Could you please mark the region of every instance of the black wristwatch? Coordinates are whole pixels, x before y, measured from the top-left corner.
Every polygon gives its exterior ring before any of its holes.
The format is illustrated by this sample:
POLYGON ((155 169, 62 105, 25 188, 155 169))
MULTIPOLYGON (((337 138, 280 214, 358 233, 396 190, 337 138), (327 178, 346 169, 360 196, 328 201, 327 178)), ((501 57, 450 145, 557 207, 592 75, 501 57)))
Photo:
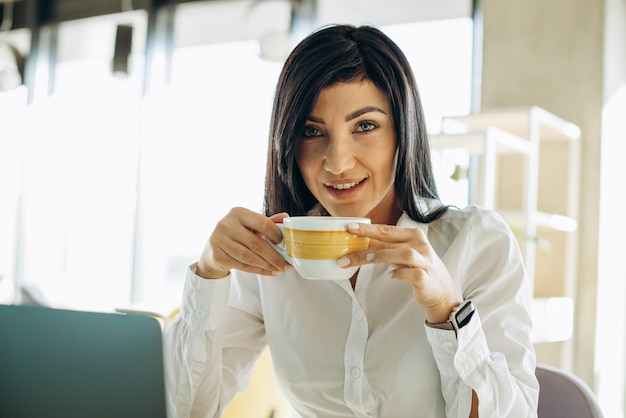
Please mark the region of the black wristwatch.
POLYGON ((459 330, 468 324, 476 310, 474 305, 470 300, 464 301, 454 308, 449 317, 448 321, 441 323, 431 323, 426 320, 426 324, 431 327, 440 329, 453 330, 458 334, 459 330))
POLYGON ((448 321, 452 326, 456 333, 458 334, 459 330, 468 324, 476 310, 474 304, 469 300, 463 302, 455 308, 453 310, 450 316, 448 321))

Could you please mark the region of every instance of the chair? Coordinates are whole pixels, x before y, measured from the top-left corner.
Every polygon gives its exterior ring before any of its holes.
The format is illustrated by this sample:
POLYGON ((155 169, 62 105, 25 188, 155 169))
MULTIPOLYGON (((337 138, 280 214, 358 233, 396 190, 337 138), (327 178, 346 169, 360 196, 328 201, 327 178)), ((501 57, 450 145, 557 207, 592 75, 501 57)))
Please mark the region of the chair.
POLYGON ((603 418, 604 416, 601 410, 596 396, 589 387, 581 379, 574 375, 565 371, 551 366, 538 364, 536 367, 536 374, 540 387, 538 407, 538 418, 603 418))

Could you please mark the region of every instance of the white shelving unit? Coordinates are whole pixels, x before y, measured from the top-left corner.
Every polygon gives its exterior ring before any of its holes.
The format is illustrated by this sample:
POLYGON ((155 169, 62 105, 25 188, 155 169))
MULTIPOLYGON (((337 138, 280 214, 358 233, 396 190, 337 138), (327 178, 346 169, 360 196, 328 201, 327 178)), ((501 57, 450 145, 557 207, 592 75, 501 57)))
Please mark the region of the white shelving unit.
MULTIPOLYGON (((469 202, 486 208, 498 210, 497 204, 498 156, 510 154, 523 156, 525 164, 523 178, 525 180, 521 190, 524 207, 517 211, 509 211, 509 216, 515 217, 517 226, 521 226, 526 236, 534 236, 534 224, 532 220, 536 207, 534 199, 524 197, 537 195, 537 183, 530 169, 535 165, 538 149, 537 144, 518 136, 496 127, 489 126, 479 131, 469 131, 462 133, 443 133, 431 137, 431 146, 434 151, 443 151, 453 149, 460 149, 468 152, 472 162, 468 172, 469 186, 469 202)), ((532 254, 535 248, 530 248, 524 251, 525 263, 531 272, 530 267, 534 264, 532 254)))
POLYGON ((482 156, 479 169, 484 184, 480 187, 470 189, 471 196, 470 200, 486 207, 493 208, 495 203, 496 157, 500 154, 510 153, 514 154, 518 153, 533 158, 536 153, 536 146, 525 139, 495 127, 488 127, 482 132, 470 132, 463 134, 439 134, 431 143, 434 150, 442 151, 448 149, 464 149, 472 155, 482 156))
POLYGON ((495 109, 463 116, 447 117, 442 120, 442 134, 431 135, 431 146, 434 153, 449 150, 463 150, 469 154, 468 181, 468 202, 496 210, 505 218, 517 235, 527 268, 534 285, 535 302, 534 306, 535 326, 533 341, 537 343, 565 341, 571 338, 573 326, 573 298, 575 275, 579 158, 580 129, 575 125, 537 106, 495 109))

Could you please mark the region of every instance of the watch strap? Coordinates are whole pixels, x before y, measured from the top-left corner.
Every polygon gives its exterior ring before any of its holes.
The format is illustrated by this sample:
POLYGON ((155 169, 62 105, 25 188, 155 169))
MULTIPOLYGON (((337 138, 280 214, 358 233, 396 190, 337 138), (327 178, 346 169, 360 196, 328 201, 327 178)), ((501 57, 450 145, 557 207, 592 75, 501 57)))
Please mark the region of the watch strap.
POLYGON ((451 322, 449 321, 438 323, 432 323, 426 320, 426 325, 427 325, 432 328, 447 330, 454 330, 454 328, 451 322))
POLYGON ((476 310, 473 304, 470 300, 465 300, 453 309, 449 317, 448 321, 439 323, 432 323, 426 320, 426 325, 433 328, 447 330, 454 330, 456 334, 463 327, 468 324, 476 310))

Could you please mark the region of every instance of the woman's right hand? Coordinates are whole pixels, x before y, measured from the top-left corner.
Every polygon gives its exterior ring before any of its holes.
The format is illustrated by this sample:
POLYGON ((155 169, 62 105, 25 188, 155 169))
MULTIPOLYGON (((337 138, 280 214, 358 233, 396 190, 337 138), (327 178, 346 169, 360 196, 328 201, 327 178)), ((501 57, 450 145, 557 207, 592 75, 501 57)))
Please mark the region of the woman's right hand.
POLYGON ((277 244, 283 239, 280 229, 274 224, 282 222, 289 214, 281 213, 268 217, 244 208, 233 208, 223 219, 219 221, 205 246, 197 266, 196 274, 206 279, 214 279, 226 277, 232 268, 251 273, 271 276, 291 271, 292 267, 263 237, 277 244))

